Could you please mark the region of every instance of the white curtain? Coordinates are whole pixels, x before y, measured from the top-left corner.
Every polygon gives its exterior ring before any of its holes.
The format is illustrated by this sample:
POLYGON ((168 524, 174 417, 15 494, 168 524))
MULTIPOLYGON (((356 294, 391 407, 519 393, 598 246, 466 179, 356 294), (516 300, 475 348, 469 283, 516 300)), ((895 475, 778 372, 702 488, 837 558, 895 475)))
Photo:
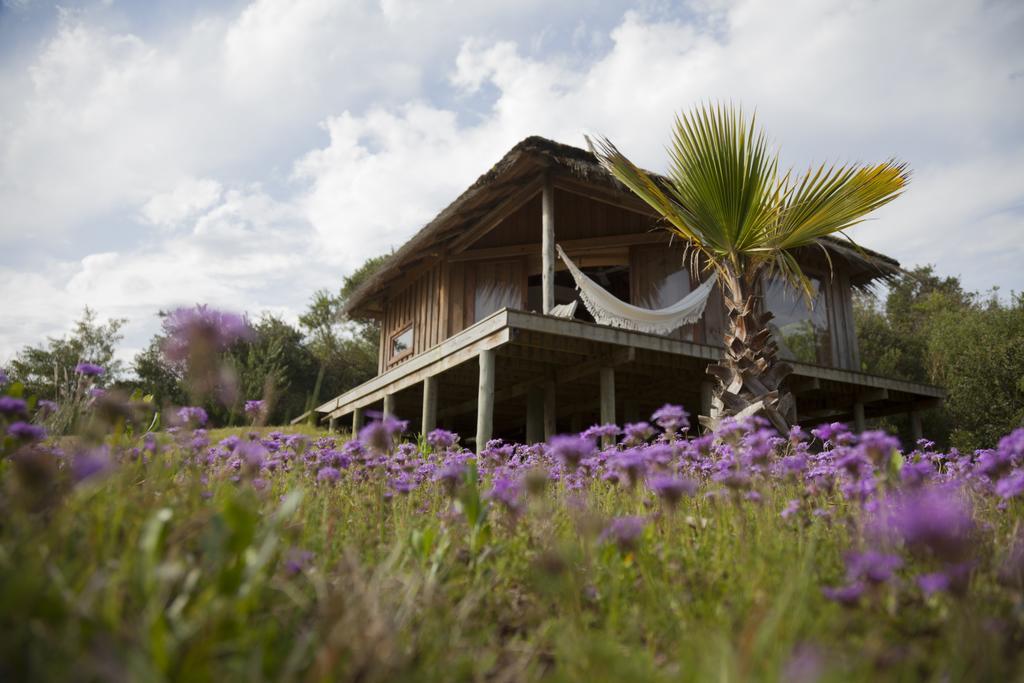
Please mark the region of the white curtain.
POLYGON ((693 323, 700 319, 717 278, 715 273, 693 291, 671 306, 655 310, 639 307, 620 300, 589 278, 568 257, 560 246, 556 245, 559 256, 567 266, 577 286, 582 301, 597 323, 630 330, 658 334, 667 334, 684 325, 693 323))

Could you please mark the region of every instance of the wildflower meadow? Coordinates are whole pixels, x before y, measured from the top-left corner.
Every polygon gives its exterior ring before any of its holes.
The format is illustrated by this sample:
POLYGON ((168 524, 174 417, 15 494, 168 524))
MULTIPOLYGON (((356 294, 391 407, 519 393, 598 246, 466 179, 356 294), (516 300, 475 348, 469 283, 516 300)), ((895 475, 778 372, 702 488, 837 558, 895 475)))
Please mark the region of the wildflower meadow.
MULTIPOLYGON (((251 428, 209 429, 202 407, 155 407, 150 399, 93 390, 104 368, 83 362, 70 408, 36 400, 4 375, 0 411, 4 435, 0 479, 0 675, 3 680, 694 680, 1011 680, 1020 675, 1024 634, 1023 428, 1006 435, 995 448, 969 453, 937 450, 925 440, 908 449, 883 431, 854 434, 842 423, 778 434, 757 419, 724 422, 716 433, 698 434, 686 409, 666 404, 645 423, 597 426, 532 446, 494 440, 475 454, 445 429, 414 435, 394 416, 379 416, 354 435, 262 426, 264 400, 247 400, 251 428), (47 432, 69 423, 66 434, 47 432)), ((195 395, 219 391, 216 350, 244 331, 236 320, 204 309, 185 317, 168 350, 191 363, 195 395)))

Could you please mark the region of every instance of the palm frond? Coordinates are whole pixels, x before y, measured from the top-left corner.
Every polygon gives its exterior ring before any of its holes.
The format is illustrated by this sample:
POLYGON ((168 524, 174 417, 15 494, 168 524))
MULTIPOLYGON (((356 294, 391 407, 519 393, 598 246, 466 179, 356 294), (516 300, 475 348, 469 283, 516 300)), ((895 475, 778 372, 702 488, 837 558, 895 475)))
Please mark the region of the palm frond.
MULTIPOLYGON (((865 216, 901 195, 910 176, 906 165, 892 160, 874 165, 819 166, 796 178, 790 170, 779 176, 777 151, 769 150, 765 135, 756 125, 756 116, 748 121, 735 106, 707 105, 677 116, 668 150, 670 161, 666 178, 655 177, 634 165, 606 138, 586 142, 602 165, 668 221, 671 231, 688 241, 694 250, 708 256, 707 267, 753 275, 765 268, 811 297, 812 286, 793 255, 794 250, 821 244, 821 239, 858 224, 865 216)), ((864 254, 854 242, 853 249, 864 254)))
POLYGON ((781 208, 780 217, 773 234, 778 249, 791 249, 809 245, 819 238, 842 231, 863 221, 866 215, 890 202, 902 193, 909 178, 906 165, 891 160, 873 166, 820 168, 808 171, 794 188, 781 208))

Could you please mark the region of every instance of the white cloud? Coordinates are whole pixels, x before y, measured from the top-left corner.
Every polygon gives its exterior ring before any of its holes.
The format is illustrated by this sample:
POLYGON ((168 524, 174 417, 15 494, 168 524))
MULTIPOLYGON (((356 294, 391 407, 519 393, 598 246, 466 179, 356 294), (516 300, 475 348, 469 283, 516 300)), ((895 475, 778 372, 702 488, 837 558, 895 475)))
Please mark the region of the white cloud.
POLYGON ((1011 4, 960 3, 938 7, 930 3, 743 3, 733 4, 699 22, 651 21, 631 12, 611 34, 612 47, 596 61, 577 66, 556 58, 526 57, 515 43, 466 40, 457 56, 450 82, 467 98, 490 89, 495 93, 489 109, 461 125, 456 110, 440 110, 423 103, 331 119, 328 124, 330 144, 299 161, 297 174, 313 183, 304 203, 318 232, 357 260, 407 238, 516 141, 533 132, 580 145, 583 131, 607 134, 636 161, 662 169, 672 116, 679 109, 706 100, 737 101, 756 110, 786 158, 799 167, 823 161, 879 160, 898 155, 917 170, 907 194, 854 233, 867 245, 892 254, 908 265, 934 261, 943 272, 962 273, 969 288, 986 288, 996 282, 1021 290, 1024 279, 1014 265, 1024 256, 1021 179, 1024 175, 1024 141, 1014 122, 1024 116, 1021 80, 1011 75, 1024 60, 1024 47, 1013 38, 1024 25, 1024 11, 1011 4), (959 247, 967 234, 970 247, 959 247))
POLYGON ((341 274, 366 258, 401 244, 515 143, 533 133, 581 145, 583 132, 606 134, 639 163, 661 169, 673 113, 704 100, 727 100, 753 107, 789 161, 802 166, 815 161, 905 158, 916 171, 910 191, 857 232, 865 244, 893 254, 905 263, 936 262, 943 273, 962 273, 970 288, 1021 288, 1024 139, 1018 123, 1024 116, 1024 6, 1011 2, 884 3, 797 0, 693 3, 678 15, 627 12, 602 25, 599 13, 619 10, 544 1, 426 5, 403 1, 256 0, 237 13, 208 11, 163 34, 138 35, 68 12, 23 73, 0 71, 15 97, 0 104, 0 240, 9 255, 25 248, 25 233, 63 245, 68 256, 15 265, 9 256, 0 270, 0 348, 8 349, 64 329, 86 302, 108 315, 132 318, 130 345, 140 346, 155 327, 157 309, 201 300, 238 310, 296 312, 314 289, 337 286, 341 274), (123 222, 105 229, 110 215, 123 222))
POLYGON ((222 188, 220 183, 212 179, 188 178, 178 183, 171 191, 154 195, 142 206, 141 213, 146 221, 157 226, 172 228, 194 217, 200 212, 214 204, 221 197, 222 188))

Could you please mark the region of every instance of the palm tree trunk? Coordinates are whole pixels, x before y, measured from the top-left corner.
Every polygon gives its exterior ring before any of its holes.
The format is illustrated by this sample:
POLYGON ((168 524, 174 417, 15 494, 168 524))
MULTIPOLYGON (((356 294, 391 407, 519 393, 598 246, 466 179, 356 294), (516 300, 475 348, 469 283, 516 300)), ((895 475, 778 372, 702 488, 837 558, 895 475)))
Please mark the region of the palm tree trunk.
POLYGON ((771 312, 763 311, 756 292, 760 269, 748 268, 742 262, 738 266, 727 265, 720 278, 728 319, 724 340, 724 353, 720 362, 708 366, 707 373, 716 379, 710 415, 700 417, 701 424, 710 430, 715 430, 724 417, 742 418, 757 415, 765 416, 780 433, 785 434, 795 419, 795 402, 791 394, 781 386, 782 380, 793 370, 789 363, 777 361, 777 346, 767 325, 773 316, 771 312))

